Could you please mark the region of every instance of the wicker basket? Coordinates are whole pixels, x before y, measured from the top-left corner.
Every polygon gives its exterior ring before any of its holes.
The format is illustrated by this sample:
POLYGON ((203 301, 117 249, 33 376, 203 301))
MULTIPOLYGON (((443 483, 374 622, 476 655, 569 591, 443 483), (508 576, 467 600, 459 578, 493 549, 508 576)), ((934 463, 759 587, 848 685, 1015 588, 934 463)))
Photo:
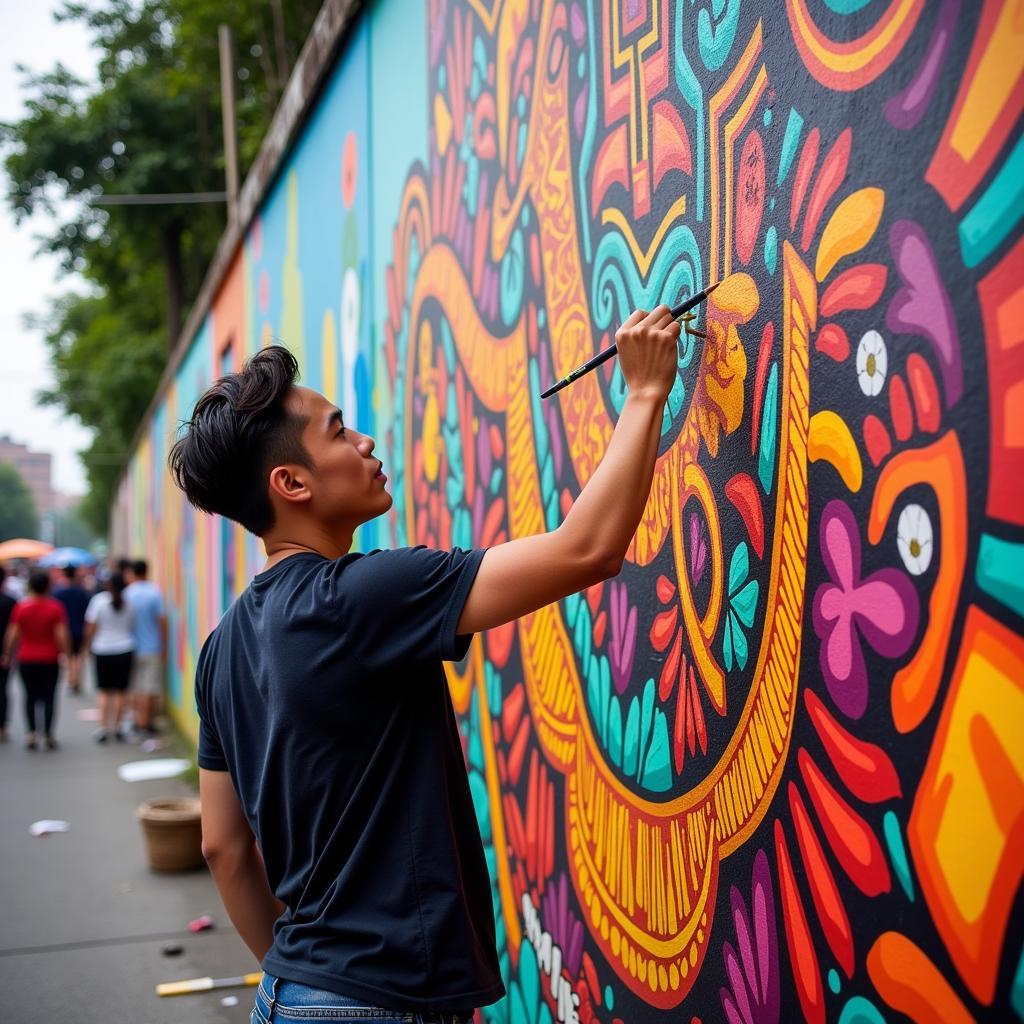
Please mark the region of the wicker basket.
POLYGON ((179 798, 157 798, 146 801, 137 808, 136 814, 142 826, 150 868, 155 871, 171 872, 192 870, 204 864, 201 842, 200 800, 194 797, 179 798))

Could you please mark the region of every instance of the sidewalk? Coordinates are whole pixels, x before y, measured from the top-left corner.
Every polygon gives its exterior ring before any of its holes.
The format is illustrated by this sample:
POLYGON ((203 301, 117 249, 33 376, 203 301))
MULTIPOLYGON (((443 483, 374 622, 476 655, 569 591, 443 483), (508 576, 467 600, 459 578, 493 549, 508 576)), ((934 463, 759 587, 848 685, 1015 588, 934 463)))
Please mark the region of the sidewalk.
POLYGON ((161 1000, 154 993, 156 983, 202 976, 225 977, 259 969, 229 922, 207 870, 163 876, 149 871, 135 808, 147 798, 190 794, 194 791, 177 779, 126 784, 117 777, 116 768, 126 761, 183 754, 171 745, 148 755, 129 742, 99 746, 91 739, 96 723, 79 720, 78 711, 96 706, 93 692, 74 697, 61 690, 55 731, 61 748, 54 752, 25 750, 20 679, 13 672, 8 684, 11 701, 8 744, 0 745, 0 986, 3 1020, 85 1024, 117 1022, 168 1024, 239 1024, 248 1020, 254 990, 240 987, 161 1000), (37 837, 29 834, 30 823, 47 817, 69 821, 70 832, 37 837), (217 921, 213 930, 192 935, 186 923, 205 913, 217 921), (160 950, 173 942, 185 948, 182 955, 167 958, 160 950), (238 1006, 224 1007, 220 1000, 229 994, 238 997, 238 1006))

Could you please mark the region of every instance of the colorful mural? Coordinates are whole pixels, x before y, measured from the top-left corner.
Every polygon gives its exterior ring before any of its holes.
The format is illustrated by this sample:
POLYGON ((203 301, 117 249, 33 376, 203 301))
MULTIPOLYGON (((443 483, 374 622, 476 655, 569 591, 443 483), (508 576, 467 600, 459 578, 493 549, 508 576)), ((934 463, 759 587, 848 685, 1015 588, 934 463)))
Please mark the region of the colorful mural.
POLYGON ((508 999, 481 1012, 484 1022, 840 1021, 1024 1019, 1024 239, 1024 10, 1020 3, 902 0, 712 0, 429 0, 421 10, 385 0, 364 15, 133 462, 117 514, 125 544, 164 552, 160 575, 172 593, 178 711, 190 722, 189 665, 204 635, 259 562, 258 546, 235 529, 192 514, 162 476, 167 439, 204 382, 274 337, 298 351, 305 375, 376 436, 397 497, 393 515, 360 543, 486 546, 556 527, 601 460, 626 393, 614 360, 542 404, 539 391, 604 347, 633 307, 675 301, 723 279, 681 350, 651 495, 621 576, 474 640, 468 659, 448 672, 489 865, 508 999), (416 51, 395 77, 386 62, 416 51))

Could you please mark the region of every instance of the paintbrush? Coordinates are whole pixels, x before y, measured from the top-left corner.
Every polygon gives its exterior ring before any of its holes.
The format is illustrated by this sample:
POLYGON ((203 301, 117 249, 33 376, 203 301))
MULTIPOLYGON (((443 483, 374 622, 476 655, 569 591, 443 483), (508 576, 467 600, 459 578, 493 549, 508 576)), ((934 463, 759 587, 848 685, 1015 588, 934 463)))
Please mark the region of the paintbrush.
POLYGON ((156 985, 156 994, 161 997, 181 995, 227 987, 257 986, 262 978, 262 972, 254 972, 239 976, 221 978, 203 977, 190 979, 174 982, 163 983, 156 985))
MULTIPOLYGON (((599 353, 564 377, 542 393, 540 397, 545 400, 577 379, 599 366, 617 353, 617 345, 613 343, 610 347, 599 353)), ((720 282, 714 282, 692 297, 672 308, 671 313, 673 319, 679 318, 702 302, 719 286, 720 282)), ((691 331, 687 327, 687 332, 700 337, 705 336, 700 332, 691 331)))

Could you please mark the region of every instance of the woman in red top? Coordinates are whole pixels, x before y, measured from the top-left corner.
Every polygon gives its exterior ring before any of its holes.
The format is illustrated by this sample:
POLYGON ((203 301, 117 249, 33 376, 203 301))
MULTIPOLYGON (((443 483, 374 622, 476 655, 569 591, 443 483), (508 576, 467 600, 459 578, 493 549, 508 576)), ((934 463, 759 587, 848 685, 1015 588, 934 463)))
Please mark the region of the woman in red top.
POLYGON ((9 665, 12 654, 16 654, 25 692, 25 710, 27 729, 26 748, 36 750, 38 738, 36 727, 36 705, 42 703, 44 738, 47 748, 53 750, 57 745, 53 735, 56 689, 59 673, 59 657, 70 653, 70 638, 66 613, 62 604, 48 595, 49 577, 45 570, 37 569, 31 572, 29 579, 29 594, 15 606, 4 640, 4 662, 9 665))

